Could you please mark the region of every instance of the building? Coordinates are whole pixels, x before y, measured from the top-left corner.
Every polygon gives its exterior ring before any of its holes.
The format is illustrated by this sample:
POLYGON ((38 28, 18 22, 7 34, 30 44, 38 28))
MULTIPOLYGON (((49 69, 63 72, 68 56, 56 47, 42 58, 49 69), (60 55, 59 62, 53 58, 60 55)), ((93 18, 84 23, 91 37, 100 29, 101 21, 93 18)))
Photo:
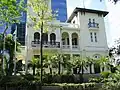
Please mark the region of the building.
MULTIPOLYGON (((55 18, 57 18, 57 20, 61 20, 59 21, 64 22, 67 20, 67 6, 66 8, 67 4, 66 6, 66 0, 51 0, 51 9, 54 11, 58 11, 57 15, 58 14, 59 15, 55 18)), ((22 17, 20 19, 20 24, 17 24, 17 38, 18 40, 21 44, 22 45, 24 46, 25 44, 25 40, 26 26, 26 21, 27 15, 24 11, 22 14, 22 17)), ((14 33, 15 29, 15 25, 12 25, 11 29, 9 31, 8 29, 9 33, 11 32, 12 33, 14 33)), ((27 0, 25 0, 25 3, 27 3, 27 0)))
POLYGON ((57 20, 60 20, 60 22, 65 22, 67 19, 67 1, 65 0, 51 0, 51 9, 54 11, 58 11, 57 15, 58 13, 57 20))
MULTIPOLYGON (((56 25, 54 26, 58 25, 58 28, 49 28, 49 30, 48 32, 43 34, 43 51, 44 55, 50 54, 54 55, 55 54, 63 54, 69 57, 69 58, 73 56, 88 56, 96 59, 101 57, 102 56, 107 56, 108 54, 108 49, 106 35, 105 28, 104 17, 109 13, 105 11, 94 10, 90 9, 80 8, 76 7, 71 15, 67 21, 67 23, 64 23, 57 21, 52 22, 53 26, 56 25)), ((39 57, 40 53, 40 39, 41 33, 40 35, 40 30, 36 31, 31 27, 28 27, 26 33, 26 47, 27 45, 26 52, 26 57, 27 55, 26 61, 31 60, 32 57, 39 57)))

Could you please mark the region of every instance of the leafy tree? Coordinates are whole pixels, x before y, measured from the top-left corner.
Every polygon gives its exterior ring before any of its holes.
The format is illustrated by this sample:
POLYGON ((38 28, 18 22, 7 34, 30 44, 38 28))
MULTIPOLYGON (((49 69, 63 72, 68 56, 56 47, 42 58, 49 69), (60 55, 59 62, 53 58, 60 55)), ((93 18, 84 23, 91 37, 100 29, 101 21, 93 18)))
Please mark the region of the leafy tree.
MULTIPOLYGON (((7 29, 8 31, 9 26, 15 23, 19 23, 21 15, 22 17, 22 14, 20 13, 25 11, 25 4, 23 0, 20 0, 18 3, 18 0, 1 0, 0 3, 0 15, 1 19, 0 17, 1 26, 4 26, 5 24, 5 28, 2 35, 3 36, 2 39, 4 39, 3 48, 2 47, 3 51, 6 49, 5 45, 6 47, 5 43, 6 43, 5 39, 6 41, 6 36, 5 38, 6 34, 7 29)), ((11 66, 13 64, 10 64, 10 68, 11 66)), ((10 59, 13 59, 11 56, 10 59)), ((14 51, 9 51, 12 52, 14 51)), ((9 53, 12 54, 14 53, 9 53)), ((12 56, 14 55, 9 55, 12 56)), ((14 60, 9 60, 12 61, 14 60)), ((10 50, 9 48, 8 50, 10 50)))
POLYGON ((18 3, 18 0, 1 0, 0 3, 0 16, 1 18, 0 19, 1 25, 5 25, 6 26, 4 31, 3 34, 4 35, 5 34, 7 30, 10 25, 15 23, 19 23, 20 19, 20 17, 23 15, 20 13, 25 12, 25 5, 24 0, 20 0, 18 3))
POLYGON ((95 62, 95 60, 89 57, 86 57, 87 61, 87 65, 89 66, 90 70, 90 72, 88 73, 92 74, 92 66, 95 62))
POLYGON ((31 63, 33 71, 33 75, 35 75, 36 67, 38 66, 39 62, 39 58, 35 58, 33 57, 31 61, 31 63))
POLYGON ((67 74, 70 74, 73 66, 72 61, 70 58, 70 55, 65 55, 63 54, 62 56, 63 60, 61 62, 63 68, 64 66, 64 69, 67 69, 67 74))
POLYGON ((111 68, 109 67, 110 63, 109 58, 105 57, 101 57, 101 58, 95 61, 99 64, 102 69, 103 72, 105 68, 109 70, 111 68))
POLYGON ((75 56, 74 58, 73 56, 73 65, 75 68, 79 68, 79 72, 78 72, 79 74, 81 70, 81 74, 84 74, 84 69, 87 69, 87 59, 85 58, 83 58, 79 56, 75 56))
POLYGON ((52 76, 52 72, 53 60, 57 58, 56 56, 46 56, 46 57, 43 62, 43 66, 49 68, 49 71, 51 72, 49 72, 52 76))
POLYGON ((54 20, 55 17, 54 12, 53 13, 49 5, 50 1, 48 0, 29 0, 28 3, 28 12, 29 16, 28 21, 28 25, 31 26, 32 25, 33 26, 35 30, 40 30, 41 32, 41 40, 40 49, 40 53, 41 59, 40 57, 41 61, 41 82, 42 84, 42 80, 43 68, 43 49, 42 51, 43 47, 43 32, 47 31, 48 27, 49 27, 48 23, 49 23, 53 20, 54 20))
MULTIPOLYGON (((12 35, 10 34, 8 34, 5 39, 6 43, 5 41, 5 50, 7 50, 9 54, 10 57, 7 63, 8 66, 9 64, 9 68, 7 70, 6 74, 8 75, 12 75, 13 69, 13 59, 15 54, 14 50, 15 52, 15 42, 12 35)), ((16 51, 19 51, 20 53, 20 43, 16 42, 16 51)), ((1 39, 0 42, 0 50, 3 50, 3 39, 1 39)), ((1 34, 0 36, 2 36, 1 34)))

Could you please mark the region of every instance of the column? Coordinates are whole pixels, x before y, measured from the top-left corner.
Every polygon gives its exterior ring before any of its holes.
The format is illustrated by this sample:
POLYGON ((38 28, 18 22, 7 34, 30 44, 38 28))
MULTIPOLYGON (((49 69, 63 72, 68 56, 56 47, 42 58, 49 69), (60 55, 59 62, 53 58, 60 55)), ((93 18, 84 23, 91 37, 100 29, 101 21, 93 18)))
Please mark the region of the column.
POLYGON ((69 35, 69 40, 70 50, 72 50, 72 39, 71 35, 73 35, 69 32, 68 31, 69 35))
POLYGON ((50 42, 50 33, 48 31, 48 42, 50 42))
POLYGON ((92 64, 91 68, 92 66, 92 73, 95 73, 94 69, 94 65, 92 64))

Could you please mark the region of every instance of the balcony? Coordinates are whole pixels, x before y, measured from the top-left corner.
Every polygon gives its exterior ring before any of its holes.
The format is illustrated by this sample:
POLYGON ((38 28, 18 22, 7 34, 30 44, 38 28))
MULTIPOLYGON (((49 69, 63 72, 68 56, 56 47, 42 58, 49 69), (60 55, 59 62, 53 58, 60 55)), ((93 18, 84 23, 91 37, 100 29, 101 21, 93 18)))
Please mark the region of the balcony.
MULTIPOLYGON (((66 49, 69 50, 70 49, 70 45, 62 45, 62 49, 66 49)), ((72 45, 72 50, 78 50, 79 48, 79 46, 77 45, 72 45)))
POLYGON ((89 22, 88 24, 88 28, 91 29, 98 29, 99 28, 99 24, 97 23, 93 23, 89 22))
MULTIPOLYGON (((60 42, 43 42, 43 48, 60 48, 60 42)), ((32 41, 31 44, 32 47, 40 47, 41 43, 40 41, 32 41)))
POLYGON ((62 45, 62 49, 70 49, 70 45, 62 45))
POLYGON ((78 49, 80 47, 77 45, 72 45, 72 49, 78 49))
POLYGON ((79 25, 77 24, 65 23, 60 23, 60 27, 61 26, 64 28, 70 28, 75 29, 79 29, 79 25))

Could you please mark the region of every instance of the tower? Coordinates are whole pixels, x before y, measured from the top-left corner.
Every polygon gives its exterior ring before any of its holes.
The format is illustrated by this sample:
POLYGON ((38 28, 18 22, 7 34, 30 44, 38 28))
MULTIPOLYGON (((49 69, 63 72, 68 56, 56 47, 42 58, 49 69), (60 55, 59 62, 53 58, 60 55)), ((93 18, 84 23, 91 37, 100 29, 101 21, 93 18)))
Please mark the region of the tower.
POLYGON ((67 19, 67 4, 66 0, 51 0, 51 9, 54 11, 58 11, 57 15, 58 13, 57 20, 59 20, 62 22, 65 22, 67 19))

